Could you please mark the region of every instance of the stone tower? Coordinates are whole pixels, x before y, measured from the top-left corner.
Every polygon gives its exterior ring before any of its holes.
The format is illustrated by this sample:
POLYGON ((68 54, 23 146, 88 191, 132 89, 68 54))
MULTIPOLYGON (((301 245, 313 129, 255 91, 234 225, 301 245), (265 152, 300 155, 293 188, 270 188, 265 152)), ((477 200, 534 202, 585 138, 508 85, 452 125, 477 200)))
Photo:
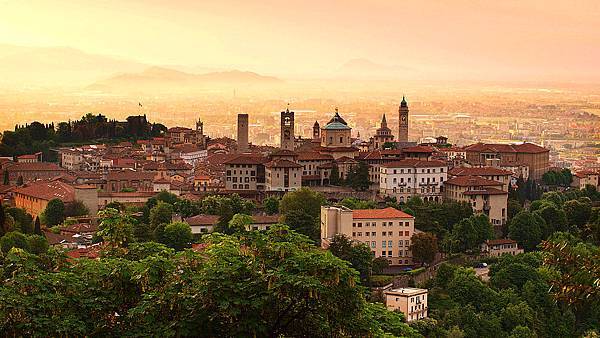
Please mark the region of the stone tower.
POLYGON ((249 147, 248 142, 248 120, 249 122, 248 114, 238 114, 237 130, 237 134, 238 152, 240 153, 247 152, 249 147))
POLYGON ((316 140, 320 140, 320 126, 318 122, 319 121, 315 121, 315 122, 313 126, 313 139, 316 140))
POLYGON ((404 95, 399 108, 399 135, 398 142, 408 142, 409 130, 409 109, 407 104, 404 95))
POLYGON ((295 140, 294 131, 294 111, 289 111, 289 107, 286 110, 281 112, 281 129, 280 138, 281 136, 280 145, 280 149, 290 150, 294 151, 294 144, 295 140))
POLYGON ((199 132, 200 135, 204 135, 203 132, 203 123, 200 119, 199 117, 196 123, 196 131, 199 132))

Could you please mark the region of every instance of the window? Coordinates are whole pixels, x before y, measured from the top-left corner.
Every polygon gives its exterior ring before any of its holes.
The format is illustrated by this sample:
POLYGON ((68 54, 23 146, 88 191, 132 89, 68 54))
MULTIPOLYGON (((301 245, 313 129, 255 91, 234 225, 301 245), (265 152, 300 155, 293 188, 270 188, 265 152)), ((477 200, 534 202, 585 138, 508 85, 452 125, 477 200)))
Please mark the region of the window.
POLYGON ((382 248, 386 248, 386 244, 387 242, 386 241, 382 241, 382 248))
POLYGON ((388 248, 392 248, 393 245, 392 240, 389 240, 388 243, 388 248))
POLYGON ((375 237, 373 236, 376 236, 376 232, 372 232, 371 235, 371 236, 375 237))
POLYGON ((388 257, 392 257, 393 255, 392 251, 388 251, 388 257))
POLYGON ((382 236, 386 237, 384 236, 386 236, 386 232, 384 232, 386 231, 382 232, 382 236))
POLYGON ((371 248, 375 248, 376 247, 376 243, 377 242, 373 241, 371 243, 371 248))

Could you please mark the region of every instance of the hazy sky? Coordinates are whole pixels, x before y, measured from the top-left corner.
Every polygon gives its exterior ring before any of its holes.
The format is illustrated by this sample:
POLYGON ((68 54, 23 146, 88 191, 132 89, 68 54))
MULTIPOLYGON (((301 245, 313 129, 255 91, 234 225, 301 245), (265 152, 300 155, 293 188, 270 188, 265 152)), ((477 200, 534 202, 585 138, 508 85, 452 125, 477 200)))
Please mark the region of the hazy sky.
POLYGON ((514 0, 493 1, 463 0, 344 0, 336 1, 314 0, 220 0, 216 1, 168 0, 133 1, 121 0, 0 0, 0 42, 32 46, 69 46, 89 52, 120 56, 150 63, 210 66, 229 66, 275 74, 317 74, 331 71, 352 58, 366 58, 378 64, 407 67, 419 72, 459 78, 499 78, 577 80, 600 80, 600 1, 596 0, 514 0))

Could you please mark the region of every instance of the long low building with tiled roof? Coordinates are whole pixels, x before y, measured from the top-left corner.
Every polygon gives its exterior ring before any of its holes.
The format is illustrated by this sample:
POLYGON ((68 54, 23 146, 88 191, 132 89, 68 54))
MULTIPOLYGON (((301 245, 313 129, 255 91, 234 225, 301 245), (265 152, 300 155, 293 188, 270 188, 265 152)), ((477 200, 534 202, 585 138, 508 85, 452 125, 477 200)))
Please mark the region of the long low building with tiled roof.
POLYGON ((74 186, 58 180, 39 180, 41 181, 32 182, 13 190, 16 207, 26 209, 24 210, 35 218, 42 214, 49 202, 54 199, 58 199, 67 204, 72 203, 76 200, 82 201, 92 215, 98 211, 98 191, 94 186, 84 185, 78 185, 74 186))

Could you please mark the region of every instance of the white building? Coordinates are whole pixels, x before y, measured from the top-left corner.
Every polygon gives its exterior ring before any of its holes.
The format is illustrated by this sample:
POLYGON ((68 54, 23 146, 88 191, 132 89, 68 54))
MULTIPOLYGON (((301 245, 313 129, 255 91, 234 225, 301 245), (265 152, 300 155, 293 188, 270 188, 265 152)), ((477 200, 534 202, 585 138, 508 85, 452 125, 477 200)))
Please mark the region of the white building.
POLYGON ((443 184, 447 179, 448 166, 445 162, 434 160, 405 159, 405 160, 382 164, 380 170, 380 193, 385 196, 391 196, 396 197, 399 202, 406 202, 410 197, 419 196, 425 200, 432 201, 441 202, 443 195, 443 184))
POLYGON ((399 310, 404 314, 407 322, 411 322, 417 320, 427 318, 428 314, 428 289, 410 288, 399 288, 385 291, 385 300, 386 306, 390 311, 399 310))

